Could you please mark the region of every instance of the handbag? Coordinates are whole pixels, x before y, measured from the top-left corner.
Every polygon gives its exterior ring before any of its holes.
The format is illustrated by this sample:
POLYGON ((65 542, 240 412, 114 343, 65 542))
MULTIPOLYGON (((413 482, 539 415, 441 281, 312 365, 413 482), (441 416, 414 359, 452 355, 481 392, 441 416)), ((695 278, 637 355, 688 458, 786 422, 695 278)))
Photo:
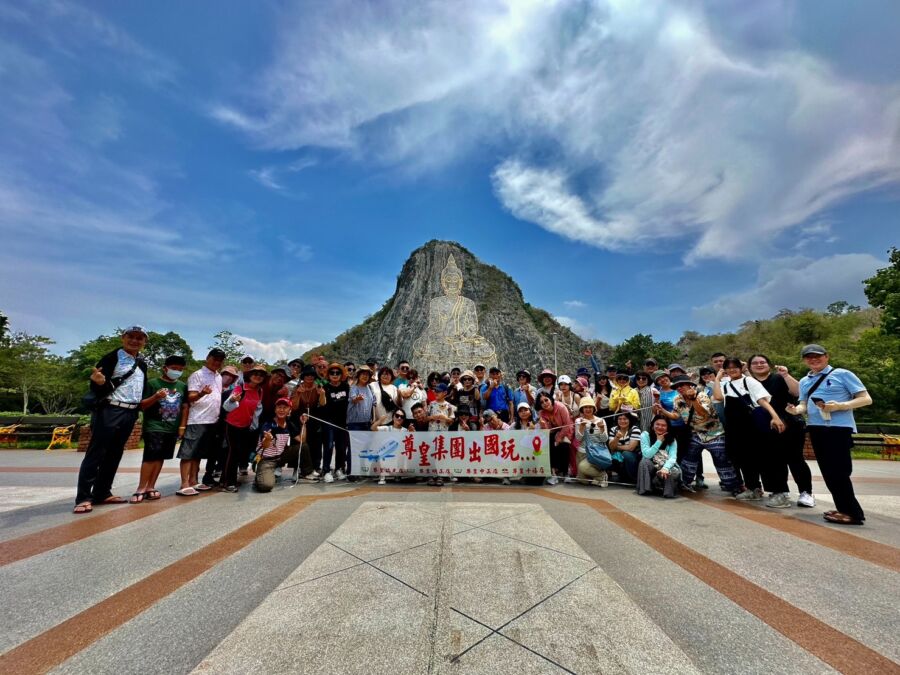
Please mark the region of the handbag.
POLYGON ((586 453, 586 458, 591 465, 601 470, 605 470, 612 466, 612 459, 611 454, 606 444, 594 439, 592 434, 585 434, 584 442, 586 453))

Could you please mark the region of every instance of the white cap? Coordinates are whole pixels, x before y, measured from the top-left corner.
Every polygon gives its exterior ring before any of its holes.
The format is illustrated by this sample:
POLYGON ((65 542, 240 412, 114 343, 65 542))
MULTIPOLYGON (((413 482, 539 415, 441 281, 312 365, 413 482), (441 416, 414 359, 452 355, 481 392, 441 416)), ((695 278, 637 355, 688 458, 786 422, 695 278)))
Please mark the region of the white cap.
POLYGON ((557 383, 558 384, 563 384, 563 383, 571 385, 571 378, 567 375, 563 375, 558 378, 557 383))

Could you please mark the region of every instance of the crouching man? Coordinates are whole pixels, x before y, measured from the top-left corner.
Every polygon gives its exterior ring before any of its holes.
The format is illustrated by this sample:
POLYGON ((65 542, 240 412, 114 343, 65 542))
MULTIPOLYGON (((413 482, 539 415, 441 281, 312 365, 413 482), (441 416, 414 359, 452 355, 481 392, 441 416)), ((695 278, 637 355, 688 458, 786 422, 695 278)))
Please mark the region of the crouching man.
POLYGON ((275 469, 282 465, 282 457, 289 446, 295 441, 301 444, 301 433, 289 419, 292 407, 290 399, 284 397, 278 399, 275 404, 275 415, 274 419, 262 425, 260 436, 257 447, 256 461, 257 463, 254 486, 258 492, 269 492, 273 489, 276 482, 275 469))

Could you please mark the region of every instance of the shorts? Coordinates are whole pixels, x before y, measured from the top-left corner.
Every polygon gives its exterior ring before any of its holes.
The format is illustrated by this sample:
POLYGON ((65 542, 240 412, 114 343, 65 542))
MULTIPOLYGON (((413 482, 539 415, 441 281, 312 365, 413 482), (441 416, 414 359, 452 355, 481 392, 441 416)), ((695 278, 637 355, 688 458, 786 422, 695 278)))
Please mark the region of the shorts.
POLYGON ((210 457, 210 446, 216 435, 215 432, 216 424, 197 424, 187 425, 184 436, 177 455, 179 459, 190 460, 198 460, 210 457))
POLYGON ((177 440, 177 433, 153 432, 145 432, 144 438, 143 462, 147 462, 167 460, 173 458, 175 454, 175 448, 177 440))

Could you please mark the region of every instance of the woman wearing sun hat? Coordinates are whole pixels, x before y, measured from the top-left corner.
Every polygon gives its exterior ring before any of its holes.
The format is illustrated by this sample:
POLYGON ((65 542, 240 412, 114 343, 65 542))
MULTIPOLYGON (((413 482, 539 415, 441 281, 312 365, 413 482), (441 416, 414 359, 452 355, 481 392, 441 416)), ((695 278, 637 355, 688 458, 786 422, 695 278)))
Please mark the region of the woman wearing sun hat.
MULTIPOLYGON (((224 402, 222 406, 226 413, 226 421, 225 436, 227 451, 221 482, 227 492, 238 492, 237 472, 241 461, 247 459, 256 446, 258 420, 262 410, 262 387, 268 374, 266 367, 261 364, 253 364, 245 374, 245 381, 235 387, 232 393, 224 402)), ((198 493, 190 488, 179 490, 177 494, 187 496, 198 493)))
POLYGON ((611 465, 611 457, 607 446, 608 434, 605 420, 595 416, 596 409, 595 402, 589 395, 581 399, 579 403, 579 416, 575 422, 575 438, 578 443, 577 479, 586 480, 600 487, 608 487, 608 477, 607 470, 611 465))

